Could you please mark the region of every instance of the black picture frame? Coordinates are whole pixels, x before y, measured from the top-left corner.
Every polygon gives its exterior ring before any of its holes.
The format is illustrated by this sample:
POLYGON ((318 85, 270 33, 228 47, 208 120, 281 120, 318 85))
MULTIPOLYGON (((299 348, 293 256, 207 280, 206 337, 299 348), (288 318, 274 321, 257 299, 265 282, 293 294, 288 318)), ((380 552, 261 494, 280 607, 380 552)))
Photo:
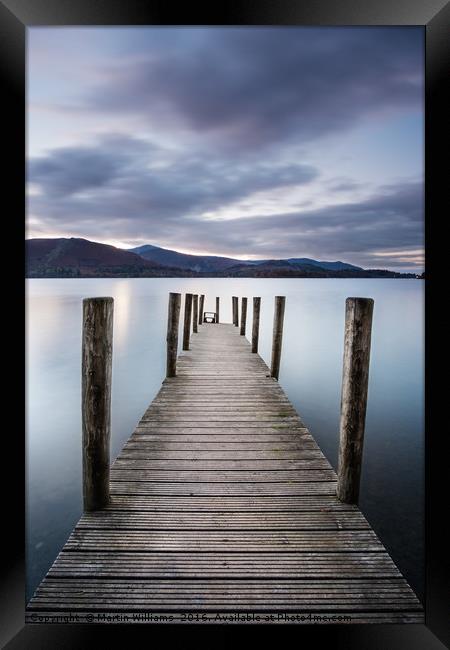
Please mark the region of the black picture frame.
MULTIPOLYGON (((143 0, 0 0, 0 49, 4 115, 2 146, 6 169, 4 191, 7 196, 13 239, 17 244, 16 264, 20 266, 24 227, 20 217, 25 211, 24 189, 25 167, 25 52, 27 27, 45 25, 268 25, 420 25, 426 32, 426 129, 425 133, 426 271, 426 574, 425 625, 358 625, 298 626, 288 631, 284 626, 271 626, 278 638, 287 631, 298 636, 300 642, 333 643, 333 648, 399 648, 437 650, 450 642, 448 575, 445 570, 449 544, 447 520, 448 505, 444 486, 447 468, 445 419, 439 420, 446 406, 445 383, 438 379, 429 381, 434 358, 441 366, 443 347, 438 343, 445 323, 440 313, 433 322, 433 307, 442 305, 436 284, 438 277, 446 272, 439 249, 440 207, 445 205, 448 166, 445 140, 449 108, 444 101, 450 56, 449 24, 450 8, 446 0, 311 0, 307 1, 293 0, 239 0, 201 10, 189 4, 182 7, 143 0), (439 326, 434 335, 433 323, 439 326)), ((3 464, 12 470, 2 498, 4 525, 0 595, 0 642, 8 648, 85 648, 113 633, 116 643, 124 639, 131 647, 137 634, 145 634, 147 642, 152 642, 153 632, 147 626, 24 625, 25 591, 24 463, 26 446, 16 411, 14 426, 3 429, 3 464)), ((22 283, 8 283, 6 301, 14 297, 19 301, 12 320, 8 309, 8 338, 12 329, 19 340, 11 346, 12 360, 6 367, 17 370, 17 378, 9 377, 8 386, 19 398, 19 413, 24 385, 23 372, 16 351, 23 349, 23 330, 18 325, 22 312, 22 283)), ((211 626, 178 626, 187 639, 193 633, 199 634, 211 626)), ((248 626, 246 630, 254 635, 256 626, 248 626)), ((240 625, 222 629, 227 634, 240 625)), ((267 635, 267 626, 257 627, 267 635)), ((16 277, 21 278, 22 270, 18 268, 16 277)), ((161 630, 164 635, 169 629, 165 625, 161 630)))

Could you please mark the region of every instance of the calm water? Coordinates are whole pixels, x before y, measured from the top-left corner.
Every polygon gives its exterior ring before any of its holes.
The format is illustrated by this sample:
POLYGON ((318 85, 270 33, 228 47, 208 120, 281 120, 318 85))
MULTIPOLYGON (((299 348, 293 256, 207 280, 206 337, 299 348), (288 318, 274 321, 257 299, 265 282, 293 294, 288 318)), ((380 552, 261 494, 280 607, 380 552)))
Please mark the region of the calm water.
MULTIPOLYGON (((81 420, 80 415, 81 301, 84 296, 114 296, 114 336, 111 452, 115 458, 158 389, 165 373, 165 336, 168 291, 206 293, 205 310, 215 310, 215 295, 221 296, 221 322, 231 322, 231 295, 262 296, 260 354, 269 363, 274 295, 286 295, 286 310, 280 382, 333 467, 337 467, 339 411, 343 346, 345 297, 352 296, 371 297, 375 299, 370 377, 360 507, 419 597, 423 597, 423 505, 424 407, 423 282, 419 280, 249 279, 164 279, 29 280, 27 281, 27 595, 28 599, 56 557, 81 514, 81 420)), ((252 300, 247 320, 251 327, 252 300)))

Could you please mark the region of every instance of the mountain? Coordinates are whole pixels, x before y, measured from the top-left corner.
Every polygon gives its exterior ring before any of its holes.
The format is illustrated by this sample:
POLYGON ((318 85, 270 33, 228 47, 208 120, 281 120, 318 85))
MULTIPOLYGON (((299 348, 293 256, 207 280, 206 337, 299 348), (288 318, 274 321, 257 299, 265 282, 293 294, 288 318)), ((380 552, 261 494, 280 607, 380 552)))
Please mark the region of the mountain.
POLYGON ((414 278, 415 274, 403 274, 385 270, 364 269, 348 265, 349 268, 339 268, 335 270, 332 268, 324 268, 316 264, 295 264, 286 260, 270 260, 255 265, 241 264, 236 265, 225 270, 224 272, 215 274, 216 276, 225 277, 279 278, 395 278, 414 278))
POLYGON ((360 271, 364 270, 363 268, 339 261, 334 262, 318 261, 312 259, 306 258, 289 258, 285 260, 292 264, 299 265, 317 266, 324 269, 329 270, 335 271, 352 270, 356 270, 360 271))
POLYGON ((128 250, 139 255, 145 259, 164 265, 168 265, 191 270, 197 272, 212 272, 224 270, 240 262, 234 259, 216 256, 204 256, 179 253, 179 252, 150 245, 145 245, 128 250))
POLYGON ((34 278, 97 277, 228 277, 328 278, 417 277, 413 274, 402 274, 384 270, 365 269, 341 262, 322 262, 307 258, 292 258, 284 260, 269 260, 243 261, 225 257, 188 255, 149 245, 128 250, 120 249, 110 245, 97 243, 81 238, 61 238, 57 239, 31 239, 26 241, 26 277, 34 278))
POLYGON ((181 270, 162 266, 152 261, 144 259, 137 254, 105 244, 96 243, 82 238, 62 238, 58 239, 31 239, 26 241, 26 277, 154 277, 184 275, 192 275, 181 270))
MULTIPOLYGON (((242 266, 257 266, 269 264, 273 264, 275 260, 239 260, 230 258, 215 256, 208 256, 185 254, 151 245, 147 244, 129 250, 139 255, 148 260, 165 265, 169 265, 192 270, 200 273, 211 272, 219 272, 228 270, 237 265, 242 266)), ((362 268, 349 264, 338 261, 334 262, 319 261, 307 258, 291 258, 284 260, 276 260, 282 262, 284 266, 288 267, 291 265, 300 266, 306 270, 317 267, 332 271, 351 270, 363 270, 362 268)))

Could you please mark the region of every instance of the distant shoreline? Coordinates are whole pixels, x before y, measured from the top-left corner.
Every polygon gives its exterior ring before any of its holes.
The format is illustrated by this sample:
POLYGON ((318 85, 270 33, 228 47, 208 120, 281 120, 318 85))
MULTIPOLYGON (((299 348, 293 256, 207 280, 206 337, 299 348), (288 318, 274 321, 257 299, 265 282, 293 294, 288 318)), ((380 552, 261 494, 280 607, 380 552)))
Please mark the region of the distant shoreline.
POLYGON ((149 245, 127 250, 81 238, 58 238, 56 239, 30 239, 25 241, 26 253, 26 278, 146 278, 259 278, 280 278, 284 279, 293 278, 315 279, 384 278, 416 279, 425 275, 412 272, 405 273, 377 268, 364 268, 338 260, 334 261, 322 261, 309 258, 242 260, 218 256, 185 254, 177 251, 149 245))

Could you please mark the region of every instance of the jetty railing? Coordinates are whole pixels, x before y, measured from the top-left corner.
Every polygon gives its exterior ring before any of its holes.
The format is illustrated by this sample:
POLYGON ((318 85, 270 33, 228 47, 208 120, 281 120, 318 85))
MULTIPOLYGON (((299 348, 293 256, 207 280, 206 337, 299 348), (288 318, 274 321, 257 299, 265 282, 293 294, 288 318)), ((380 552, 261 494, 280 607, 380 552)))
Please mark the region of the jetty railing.
MULTIPOLYGON (((109 297, 83 299, 82 376, 83 509, 89 511, 101 509, 109 503, 111 394, 113 321, 113 299, 109 297)), ((369 298, 351 298, 346 299, 344 350, 342 381, 337 496, 343 503, 357 504, 359 495, 368 389, 372 320, 374 301, 369 298)), ((168 306, 166 378, 176 377, 181 297, 180 293, 170 293, 168 306)), ((202 325, 205 295, 185 293, 182 351, 189 351, 191 333, 198 333, 198 325, 202 325)), ((271 375, 275 381, 279 378, 286 296, 275 296, 271 362, 271 375)), ((253 297, 252 352, 258 352, 261 298, 253 297)), ((242 297, 241 308, 240 335, 246 335, 247 297, 242 297)), ((239 326, 238 297, 232 296, 232 318, 234 326, 239 326)), ((216 296, 216 323, 219 323, 219 306, 220 298, 216 296)))

